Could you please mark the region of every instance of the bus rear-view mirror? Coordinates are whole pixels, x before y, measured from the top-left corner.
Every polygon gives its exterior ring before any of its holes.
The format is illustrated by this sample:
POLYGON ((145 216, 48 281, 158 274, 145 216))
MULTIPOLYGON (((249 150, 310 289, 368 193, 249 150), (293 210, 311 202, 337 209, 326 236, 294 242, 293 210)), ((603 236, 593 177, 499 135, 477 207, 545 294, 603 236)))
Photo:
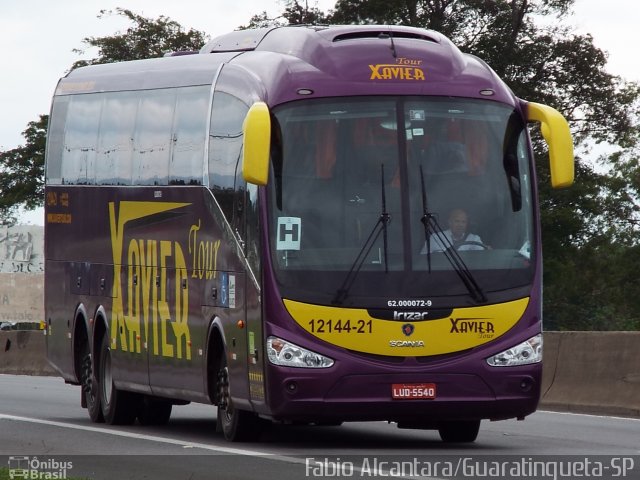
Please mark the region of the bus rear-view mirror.
POLYGON ((573 142, 568 123, 561 113, 551 107, 536 103, 531 102, 527 104, 527 120, 530 122, 540 122, 542 135, 549 148, 549 152, 551 179, 552 188, 557 188, 569 186, 573 183, 574 177, 574 163, 573 142))
POLYGON ((266 185, 268 180, 271 127, 270 116, 268 106, 263 102, 255 102, 246 115, 243 127, 243 147, 242 170, 243 178, 249 183, 257 185, 266 185))

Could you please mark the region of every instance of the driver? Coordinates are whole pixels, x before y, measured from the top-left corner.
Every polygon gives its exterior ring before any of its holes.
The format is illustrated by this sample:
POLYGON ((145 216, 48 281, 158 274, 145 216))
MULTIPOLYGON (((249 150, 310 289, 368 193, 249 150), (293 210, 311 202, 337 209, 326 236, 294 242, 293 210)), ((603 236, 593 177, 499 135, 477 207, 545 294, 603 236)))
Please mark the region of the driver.
MULTIPOLYGON (((438 233, 432 234, 430 238, 430 252, 443 252, 452 246, 456 250, 460 251, 469 250, 484 250, 488 248, 482 241, 479 235, 467 232, 469 223, 467 212, 459 207, 451 211, 448 220, 448 229, 438 233), (443 236, 447 240, 440 240, 443 236)), ((426 253, 426 246, 425 244, 421 253, 426 253)))

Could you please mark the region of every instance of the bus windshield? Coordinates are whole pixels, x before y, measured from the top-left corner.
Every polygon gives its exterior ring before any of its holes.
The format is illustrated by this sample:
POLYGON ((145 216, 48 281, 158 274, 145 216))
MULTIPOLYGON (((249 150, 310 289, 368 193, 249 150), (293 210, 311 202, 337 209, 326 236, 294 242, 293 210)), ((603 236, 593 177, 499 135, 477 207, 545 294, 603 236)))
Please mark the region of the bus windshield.
POLYGON ((355 97, 294 102, 274 108, 274 129, 272 145, 272 174, 269 186, 270 244, 272 260, 282 296, 312 303, 358 304, 373 305, 386 298, 425 298, 470 295, 469 287, 461 279, 461 269, 468 273, 480 289, 489 296, 529 284, 533 274, 534 231, 531 192, 531 161, 525 125, 520 114, 512 107, 495 102, 469 99, 430 97, 355 97))

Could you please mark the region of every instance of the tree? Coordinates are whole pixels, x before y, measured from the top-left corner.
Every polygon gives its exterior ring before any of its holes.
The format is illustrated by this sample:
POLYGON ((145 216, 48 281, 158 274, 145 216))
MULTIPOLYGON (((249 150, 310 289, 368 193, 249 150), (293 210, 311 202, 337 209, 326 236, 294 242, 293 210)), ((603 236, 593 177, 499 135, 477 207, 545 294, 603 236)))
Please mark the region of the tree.
POLYGON ((632 274, 629 258, 638 258, 640 247, 640 161, 638 156, 640 88, 606 71, 606 54, 594 46, 591 35, 575 35, 561 22, 571 10, 574 0, 338 0, 330 19, 331 23, 375 23, 398 24, 434 29, 450 37, 463 51, 474 54, 486 61, 520 98, 546 103, 562 111, 570 123, 579 153, 576 165, 576 184, 568 190, 551 191, 546 153, 540 134, 534 135, 542 221, 544 260, 544 306, 545 328, 562 329, 640 329, 640 289, 632 274), (616 146, 616 153, 601 160, 599 165, 589 154, 590 146, 603 142, 616 146), (545 26, 535 22, 543 17, 555 19, 545 26))
POLYGON ((285 6, 285 10, 280 16, 270 19, 266 11, 252 17, 248 26, 239 26, 238 29, 261 28, 289 25, 317 25, 328 24, 330 15, 321 11, 317 7, 309 8, 309 1, 305 0, 303 5, 296 0, 289 0, 284 2, 285 6))
MULTIPOLYGON (((539 134, 534 135, 542 221, 544 258, 544 311, 546 328, 583 328, 587 329, 640 328, 640 287, 635 279, 633 261, 640 258, 640 99, 640 87, 608 72, 605 53, 595 47, 591 35, 574 35, 563 23, 575 0, 337 0, 334 9, 326 13, 296 0, 288 0, 281 16, 272 19, 264 12, 251 18, 249 28, 268 27, 281 24, 366 23, 399 24, 434 29, 450 37, 463 51, 474 54, 486 61, 520 98, 546 103, 559 109, 569 120, 577 146, 576 185, 570 189, 558 191, 550 190, 546 150, 539 134), (601 159, 599 164, 591 156, 590 147, 603 142, 616 147, 615 152, 601 159), (554 19, 542 25, 539 19, 554 19)), ((114 36, 84 38, 83 44, 100 49, 98 58, 76 62, 73 66, 159 56, 170 50, 198 50, 205 40, 204 33, 191 30, 186 32, 175 22, 166 17, 150 20, 125 9, 117 9, 115 14, 128 18, 134 26, 114 36)), ((8 215, 17 204, 38 205, 42 184, 42 156, 35 153, 39 144, 43 152, 45 121, 39 130, 33 121, 25 132, 28 145, 0 154, 0 215, 8 215)))
POLYGON ((282 26, 286 23, 282 21, 282 17, 270 18, 269 19, 268 12, 264 11, 258 14, 252 16, 248 25, 242 25, 238 27, 238 30, 254 29, 259 28, 266 28, 271 27, 282 26))
POLYGON ((26 144, 8 151, 0 152, 0 224, 15 224, 17 207, 22 204, 28 209, 33 209, 42 205, 44 192, 44 160, 48 115, 41 115, 38 121, 29 122, 27 128, 23 133, 26 144))
MULTIPOLYGON (((98 48, 99 56, 89 60, 79 60, 72 65, 71 69, 87 65, 156 57, 162 56, 168 51, 197 50, 203 46, 207 38, 205 33, 190 29, 186 31, 176 22, 167 17, 161 16, 154 20, 136 14, 129 10, 118 8, 115 13, 129 19, 134 24, 123 33, 118 33, 112 36, 84 38, 83 43, 89 46, 98 48)), ((28 209, 33 209, 43 205, 44 181, 44 155, 48 116, 42 114, 37 121, 30 122, 23 134, 26 144, 17 148, 0 153, 0 224, 10 224, 15 222, 18 207, 23 206, 28 209)), ((115 14, 111 11, 101 11, 99 17, 115 14)), ((84 54, 83 50, 77 49, 75 53, 84 54)))
POLYGON ((289 25, 316 25, 327 24, 329 21, 329 16, 318 9, 317 7, 309 8, 309 1, 305 0, 303 5, 296 0, 286 2, 286 7, 283 16, 288 21, 289 25))
MULTIPOLYGON (((207 36, 202 32, 191 29, 185 32, 181 25, 168 17, 161 16, 154 20, 142 16, 127 9, 117 8, 115 14, 128 18, 134 24, 123 33, 101 37, 88 37, 82 40, 86 46, 99 48, 99 57, 89 60, 79 60, 73 64, 72 69, 88 65, 160 57, 169 52, 185 50, 190 51, 198 51, 206 42, 207 36)), ((98 17, 101 18, 105 15, 114 15, 113 11, 102 10, 98 17)), ((81 55, 86 52, 80 48, 73 51, 81 55)))

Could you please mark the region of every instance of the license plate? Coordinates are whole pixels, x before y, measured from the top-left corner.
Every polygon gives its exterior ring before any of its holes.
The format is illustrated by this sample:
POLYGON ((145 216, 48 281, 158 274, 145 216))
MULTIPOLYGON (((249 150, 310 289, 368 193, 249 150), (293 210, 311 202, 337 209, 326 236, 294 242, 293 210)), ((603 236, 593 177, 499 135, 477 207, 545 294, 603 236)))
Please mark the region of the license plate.
POLYGON ((432 399, 436 398, 436 385, 433 383, 419 384, 392 384, 392 399, 432 399))

